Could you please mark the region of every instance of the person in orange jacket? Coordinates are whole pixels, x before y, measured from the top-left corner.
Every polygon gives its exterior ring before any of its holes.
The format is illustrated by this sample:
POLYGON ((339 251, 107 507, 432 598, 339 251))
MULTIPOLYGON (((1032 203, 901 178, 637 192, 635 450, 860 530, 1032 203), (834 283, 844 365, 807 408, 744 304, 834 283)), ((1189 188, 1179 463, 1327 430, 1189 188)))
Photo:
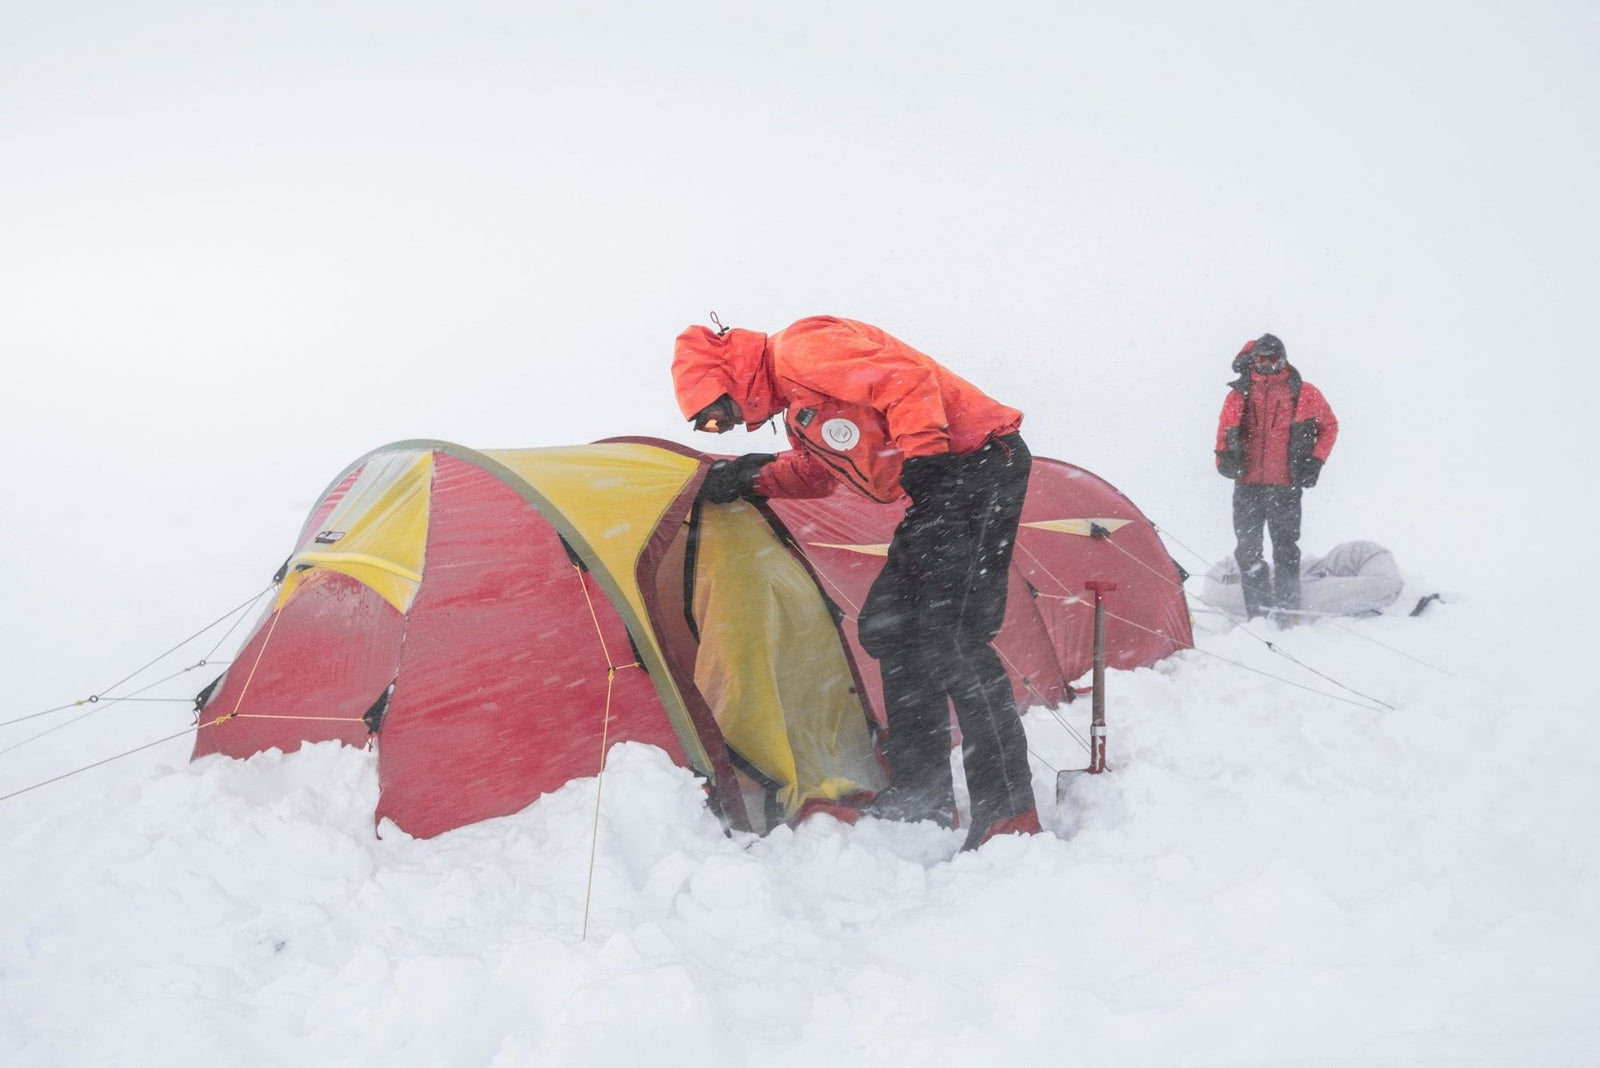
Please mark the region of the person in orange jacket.
POLYGON ((1338 422, 1323 394, 1288 363, 1283 341, 1269 333, 1246 343, 1235 358, 1232 369, 1241 376, 1232 382, 1219 417, 1215 451, 1217 468, 1223 476, 1234 480, 1233 521, 1247 619, 1271 613, 1281 626, 1292 622, 1300 606, 1300 549, 1303 489, 1315 486, 1338 435, 1338 422), (1273 562, 1270 570, 1264 559, 1264 528, 1272 538, 1273 562))
POLYGON ((677 402, 698 430, 722 434, 741 422, 753 431, 781 412, 792 449, 780 455, 750 454, 711 465, 700 497, 714 504, 749 498, 827 496, 841 483, 880 503, 911 499, 857 622, 861 647, 880 664, 888 724, 884 743, 891 784, 871 801, 867 814, 904 821, 929 819, 954 827, 957 814, 949 766, 951 705, 960 724, 972 820, 963 848, 973 848, 997 834, 1039 832, 1026 745, 1009 678, 992 645, 1005 613, 1009 568, 1032 458, 1019 433, 1022 412, 1000 404, 929 357, 873 325, 848 319, 816 315, 774 333, 690 326, 676 340, 672 371, 677 402))

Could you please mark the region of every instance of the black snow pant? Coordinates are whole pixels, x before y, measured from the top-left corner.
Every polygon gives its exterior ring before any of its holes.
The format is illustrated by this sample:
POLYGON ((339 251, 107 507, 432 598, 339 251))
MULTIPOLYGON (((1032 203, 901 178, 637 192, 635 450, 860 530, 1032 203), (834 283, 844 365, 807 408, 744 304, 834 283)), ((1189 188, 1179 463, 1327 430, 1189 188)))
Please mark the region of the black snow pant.
POLYGON ((887 717, 885 750, 892 787, 917 796, 950 798, 950 708, 953 704, 962 735, 964 766, 975 829, 1034 809, 1025 737, 1009 678, 992 644, 1005 616, 1010 563, 1032 460, 1020 434, 997 438, 960 461, 947 485, 913 502, 893 535, 884 569, 870 591, 858 622, 862 647, 880 663, 887 717))
POLYGON ((1234 486, 1233 521, 1236 538, 1235 557, 1239 565, 1247 618, 1265 615, 1273 609, 1295 612, 1300 608, 1300 550, 1298 545, 1302 518, 1302 489, 1293 486, 1238 483, 1234 486), (1264 558, 1264 531, 1270 532, 1274 562, 1269 570, 1264 558))

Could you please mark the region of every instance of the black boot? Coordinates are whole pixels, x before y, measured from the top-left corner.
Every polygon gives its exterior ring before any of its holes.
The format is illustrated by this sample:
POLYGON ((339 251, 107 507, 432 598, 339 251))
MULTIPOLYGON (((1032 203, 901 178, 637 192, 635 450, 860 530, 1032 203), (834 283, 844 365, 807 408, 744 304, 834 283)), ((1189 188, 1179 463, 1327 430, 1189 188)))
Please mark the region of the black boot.
POLYGON ((865 810, 865 814, 876 818, 904 822, 915 822, 930 820, 947 829, 955 827, 959 821, 953 793, 938 793, 892 785, 876 795, 865 810))
POLYGON ((1273 602, 1273 579, 1270 566, 1264 561, 1258 559, 1241 572, 1241 586, 1247 620, 1267 615, 1273 602))

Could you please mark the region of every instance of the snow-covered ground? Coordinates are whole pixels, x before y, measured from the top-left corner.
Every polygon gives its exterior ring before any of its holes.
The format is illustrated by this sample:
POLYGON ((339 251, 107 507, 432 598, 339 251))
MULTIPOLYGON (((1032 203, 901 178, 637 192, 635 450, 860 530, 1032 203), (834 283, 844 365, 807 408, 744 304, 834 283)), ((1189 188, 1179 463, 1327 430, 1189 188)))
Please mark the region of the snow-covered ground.
MULTIPOLYGON (((1162 3, 544 2, 187 4, 14 0, 0 6, 0 400, 11 450, 0 507, 0 1066, 561 1065, 1591 1065, 1600 1063, 1600 703, 1595 702, 1594 299, 1600 288, 1600 19, 1592 2, 1162 3), (1109 681, 1110 770, 1054 796, 1055 770, 1084 764, 1083 749, 1047 710, 1027 718, 1047 833, 956 856, 959 835, 926 827, 817 821, 761 839, 725 838, 688 775, 643 747, 616 749, 604 782, 578 780, 519 814, 422 841, 373 825, 372 755, 333 747, 191 764, 188 705, 229 652, 226 621, 142 675, 127 674, 266 587, 319 489, 350 460, 390 441, 427 436, 483 448, 561 445, 621 434, 692 440, 669 396, 670 339, 713 308, 728 324, 770 331, 819 312, 874 321, 1025 412, 1029 446, 1110 479, 1158 524, 1180 564, 1197 575, 1232 548, 1227 493, 1210 452, 1232 353, 1269 329, 1339 413, 1342 437, 1306 507, 1306 552, 1364 538, 1392 548, 1409 586, 1388 615, 1247 633, 1196 607, 1197 649, 1109 681)), ((718 446, 768 452, 779 440, 763 431, 718 446)), ((1083 701, 1060 713, 1082 734, 1083 701)))
MULTIPOLYGON (((13 799, 0 813, 8 862, 0 900, 0 1061, 9 1065, 186 1064, 624 1065, 633 1063, 808 1064, 833 1057, 866 1064, 1587 1064, 1600 1057, 1600 871, 1594 762, 1600 723, 1559 673, 1514 666, 1580 657, 1580 641, 1506 628, 1505 604, 1458 592, 1411 619, 1411 589, 1390 615, 1245 631, 1201 610, 1199 646, 1148 670, 1109 674, 1110 773, 1075 776, 1058 807, 1054 770, 1084 766, 1084 751, 1049 710, 1032 710, 1027 722, 1048 835, 995 840, 976 853, 956 854, 961 833, 865 820, 851 828, 824 817, 764 838, 724 836, 691 776, 649 746, 619 746, 606 773, 591 883, 597 780, 577 780, 518 814, 421 841, 371 822, 377 787, 372 754, 325 743, 294 754, 185 764, 179 742, 160 760, 118 765, 13 799), (1347 687, 1306 671, 1268 644, 1347 687)), ((1082 734, 1088 701, 1060 712, 1082 734)))

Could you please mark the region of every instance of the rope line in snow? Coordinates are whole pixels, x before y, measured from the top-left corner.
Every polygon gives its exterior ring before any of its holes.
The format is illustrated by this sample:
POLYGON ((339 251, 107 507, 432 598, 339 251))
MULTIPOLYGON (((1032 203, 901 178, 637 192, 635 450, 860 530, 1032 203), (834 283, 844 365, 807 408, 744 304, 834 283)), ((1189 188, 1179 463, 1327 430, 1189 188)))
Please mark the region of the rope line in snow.
POLYGON ((637 661, 619 665, 613 662, 582 568, 575 563, 574 567, 590 613, 592 622, 607 663, 607 685, 602 722, 602 736, 596 778, 596 795, 591 840, 591 850, 587 872, 581 939, 586 940, 592 899, 594 871, 597 855, 604 773, 607 764, 612 701, 616 676, 619 670, 631 667, 642 668, 642 664, 637 661))
POLYGON ((275 584, 269 584, 267 587, 188 637, 138 669, 99 692, 103 696, 191 642, 233 614, 241 612, 273 589, 275 584))
POLYGON ((214 726, 228 718, 251 719, 319 720, 341 722, 365 722, 361 717, 329 717, 256 714, 236 714, 194 725, 180 731, 105 758, 0 796, 2 802, 51 784, 93 769, 175 739, 214 726))
MULTIPOLYGON (((1330 699, 1339 701, 1374 711, 1378 710, 1369 705, 1360 703, 1301 684, 1292 681, 1232 659, 1195 646, 1190 646, 1192 650, 1244 669, 1295 687, 1330 699)), ((1107 610, 1107 616, 1127 625, 1161 637, 1168 637, 1160 632, 1107 610)), ((1375 702, 1385 709, 1393 711, 1393 707, 1377 699, 1345 686, 1337 681, 1326 676, 1322 676, 1342 688, 1361 697, 1365 700, 1375 702)), ((1308 666, 1296 661, 1285 653, 1286 657, 1315 674, 1322 675, 1308 666)), ((1267 645, 1269 649, 1273 647, 1271 642, 1257 638, 1267 645)))
MULTIPOLYGON (((142 751, 197 731, 198 727, 192 726, 181 731, 67 772, 0 796, 0 803, 29 792, 142 751)), ((202 727, 211 725, 203 723, 202 727)))
MULTIPOLYGON (((1290 614, 1319 619, 1346 633, 1359 638, 1449 677, 1455 677, 1449 671, 1369 635, 1340 624, 1341 613, 1298 610, 1290 614)), ((1162 527, 1152 524, 1153 528, 1164 537, 1168 538, 1185 550, 1202 566, 1211 566, 1197 552, 1162 527)), ((1201 596, 1195 596, 1195 600, 1231 620, 1233 616, 1218 606, 1211 603, 1201 596)), ((1253 637, 1259 637, 1246 630, 1253 637)), ((1182 584, 1176 584, 1183 590, 1182 584)))
MULTIPOLYGON (((1327 674, 1305 663, 1274 642, 1257 634, 1243 623, 1238 623, 1237 628, 1250 637, 1260 642, 1270 651, 1289 660, 1303 669, 1326 680, 1336 686, 1369 701, 1376 703, 1386 709, 1393 711, 1396 707, 1380 699, 1356 689, 1327 674)), ((1202 597, 1196 597, 1201 603, 1227 617, 1226 612, 1207 601, 1202 597)), ((1293 614, 1304 615, 1322 614, 1316 613, 1297 612, 1293 614)), ((1135 626, 1130 620, 1121 620, 1135 626)), ((1177 584, 1181 590, 1181 584, 1177 584)))
MULTIPOLYGON (((3 754, 78 722, 108 705, 124 702, 192 703, 193 698, 141 698, 136 695, 200 667, 231 664, 231 660, 218 661, 210 659, 244 619, 243 612, 276 587, 273 583, 99 693, 78 701, 0 723, 0 727, 77 707, 91 706, 82 714, 0 750, 3 754), (172 654, 235 614, 239 616, 214 646, 206 658, 143 686, 130 695, 107 696, 110 692, 172 654)), ((197 723, 183 730, 0 796, 0 802, 93 769, 175 739, 233 719, 272 719, 341 722, 365 722, 364 717, 338 717, 240 713, 239 709, 268 645, 279 616, 275 614, 232 712, 203 723, 197 723)))
MULTIPOLYGON (((0 749, 0 754, 5 754, 52 734, 84 719, 98 711, 98 707, 92 707, 80 715, 64 721, 37 734, 33 735, 0 749)), ((111 699, 108 703, 111 703, 118 699, 111 699)))
POLYGON ((596 795, 591 836, 591 850, 587 872, 583 918, 580 939, 586 941, 592 900, 593 880, 597 853, 604 774, 607 758, 611 701, 616 671, 613 667, 608 669, 606 699, 604 709, 599 764, 596 777, 596 795))
POLYGON ((2 727, 83 706, 129 699, 128 697, 111 697, 111 692, 185 646, 232 616, 239 615, 213 649, 197 663, 135 691, 135 695, 198 667, 229 661, 214 661, 210 658, 244 618, 243 612, 274 588, 275 583, 268 586, 137 669, 110 685, 82 699, 1 722, 2 727))
MULTIPOLYGON (((615 678, 620 665, 613 664, 581 566, 574 565, 594 626, 607 662, 607 685, 602 722, 602 734, 596 778, 596 794, 591 835, 591 851, 587 868, 584 906, 580 939, 586 941, 592 900, 593 882, 597 854, 604 775, 608 757, 610 717, 615 678)), ((635 662, 624 666, 642 666, 635 662)))
MULTIPOLYGON (((1090 748, 1087 742, 1060 713, 1059 707, 1052 707, 1048 699, 1033 681, 1019 671, 1014 663, 1002 652, 996 650, 1000 658, 1016 677, 1020 678, 1025 688, 1031 692, 1039 701, 1042 707, 1046 708, 1067 733, 1089 752, 1090 748)), ((1053 772, 1058 770, 1030 747, 1028 752, 1053 772)))
MULTIPOLYGON (((199 667, 208 665, 208 661, 202 660, 167 677, 150 683, 129 695, 102 698, 97 695, 51 711, 87 705, 91 706, 83 714, 64 721, 37 734, 21 740, 0 750, 1 755, 40 739, 81 721, 110 705, 129 702, 138 703, 192 703, 194 698, 141 698, 136 695, 199 667)), ((35 713, 0 725, 1 727, 35 718, 46 713, 35 713)))
POLYGON ((1194 651, 1221 661, 1238 668, 1327 699, 1373 712, 1385 711, 1388 706, 1381 708, 1324 691, 1317 688, 1290 680, 1225 656, 1196 647, 1194 651))
MULTIPOLYGON (((1371 709, 1371 706, 1348 700, 1326 692, 1294 682, 1209 651, 1195 646, 1190 646, 1195 651, 1210 656, 1236 666, 1303 690, 1360 707, 1371 709)), ((1297 660, 1283 651, 1284 656, 1307 670, 1326 678, 1331 682, 1368 701, 1373 701, 1387 709, 1393 710, 1393 706, 1348 687, 1297 660)), ((1106 614, 1108 618, 1114 619, 1123 624, 1156 636, 1170 639, 1169 635, 1131 619, 1122 616, 1107 609, 1106 614)), ((1275 649, 1273 643, 1259 637, 1246 630, 1246 633, 1267 645, 1269 649, 1275 649)), ((1063 726, 1067 726, 1063 720, 1063 726)))
POLYGON ((1341 624, 1335 613, 1315 613, 1324 622, 1343 632, 1379 646, 1393 653, 1451 678, 1455 677, 1452 672, 1362 632, 1341 624))
POLYGON ((1393 712, 1395 707, 1387 702, 1345 684, 1325 673, 1308 665, 1276 644, 1266 639, 1258 639, 1263 641, 1267 648, 1272 652, 1287 659, 1298 666, 1350 693, 1377 704, 1393 712))

